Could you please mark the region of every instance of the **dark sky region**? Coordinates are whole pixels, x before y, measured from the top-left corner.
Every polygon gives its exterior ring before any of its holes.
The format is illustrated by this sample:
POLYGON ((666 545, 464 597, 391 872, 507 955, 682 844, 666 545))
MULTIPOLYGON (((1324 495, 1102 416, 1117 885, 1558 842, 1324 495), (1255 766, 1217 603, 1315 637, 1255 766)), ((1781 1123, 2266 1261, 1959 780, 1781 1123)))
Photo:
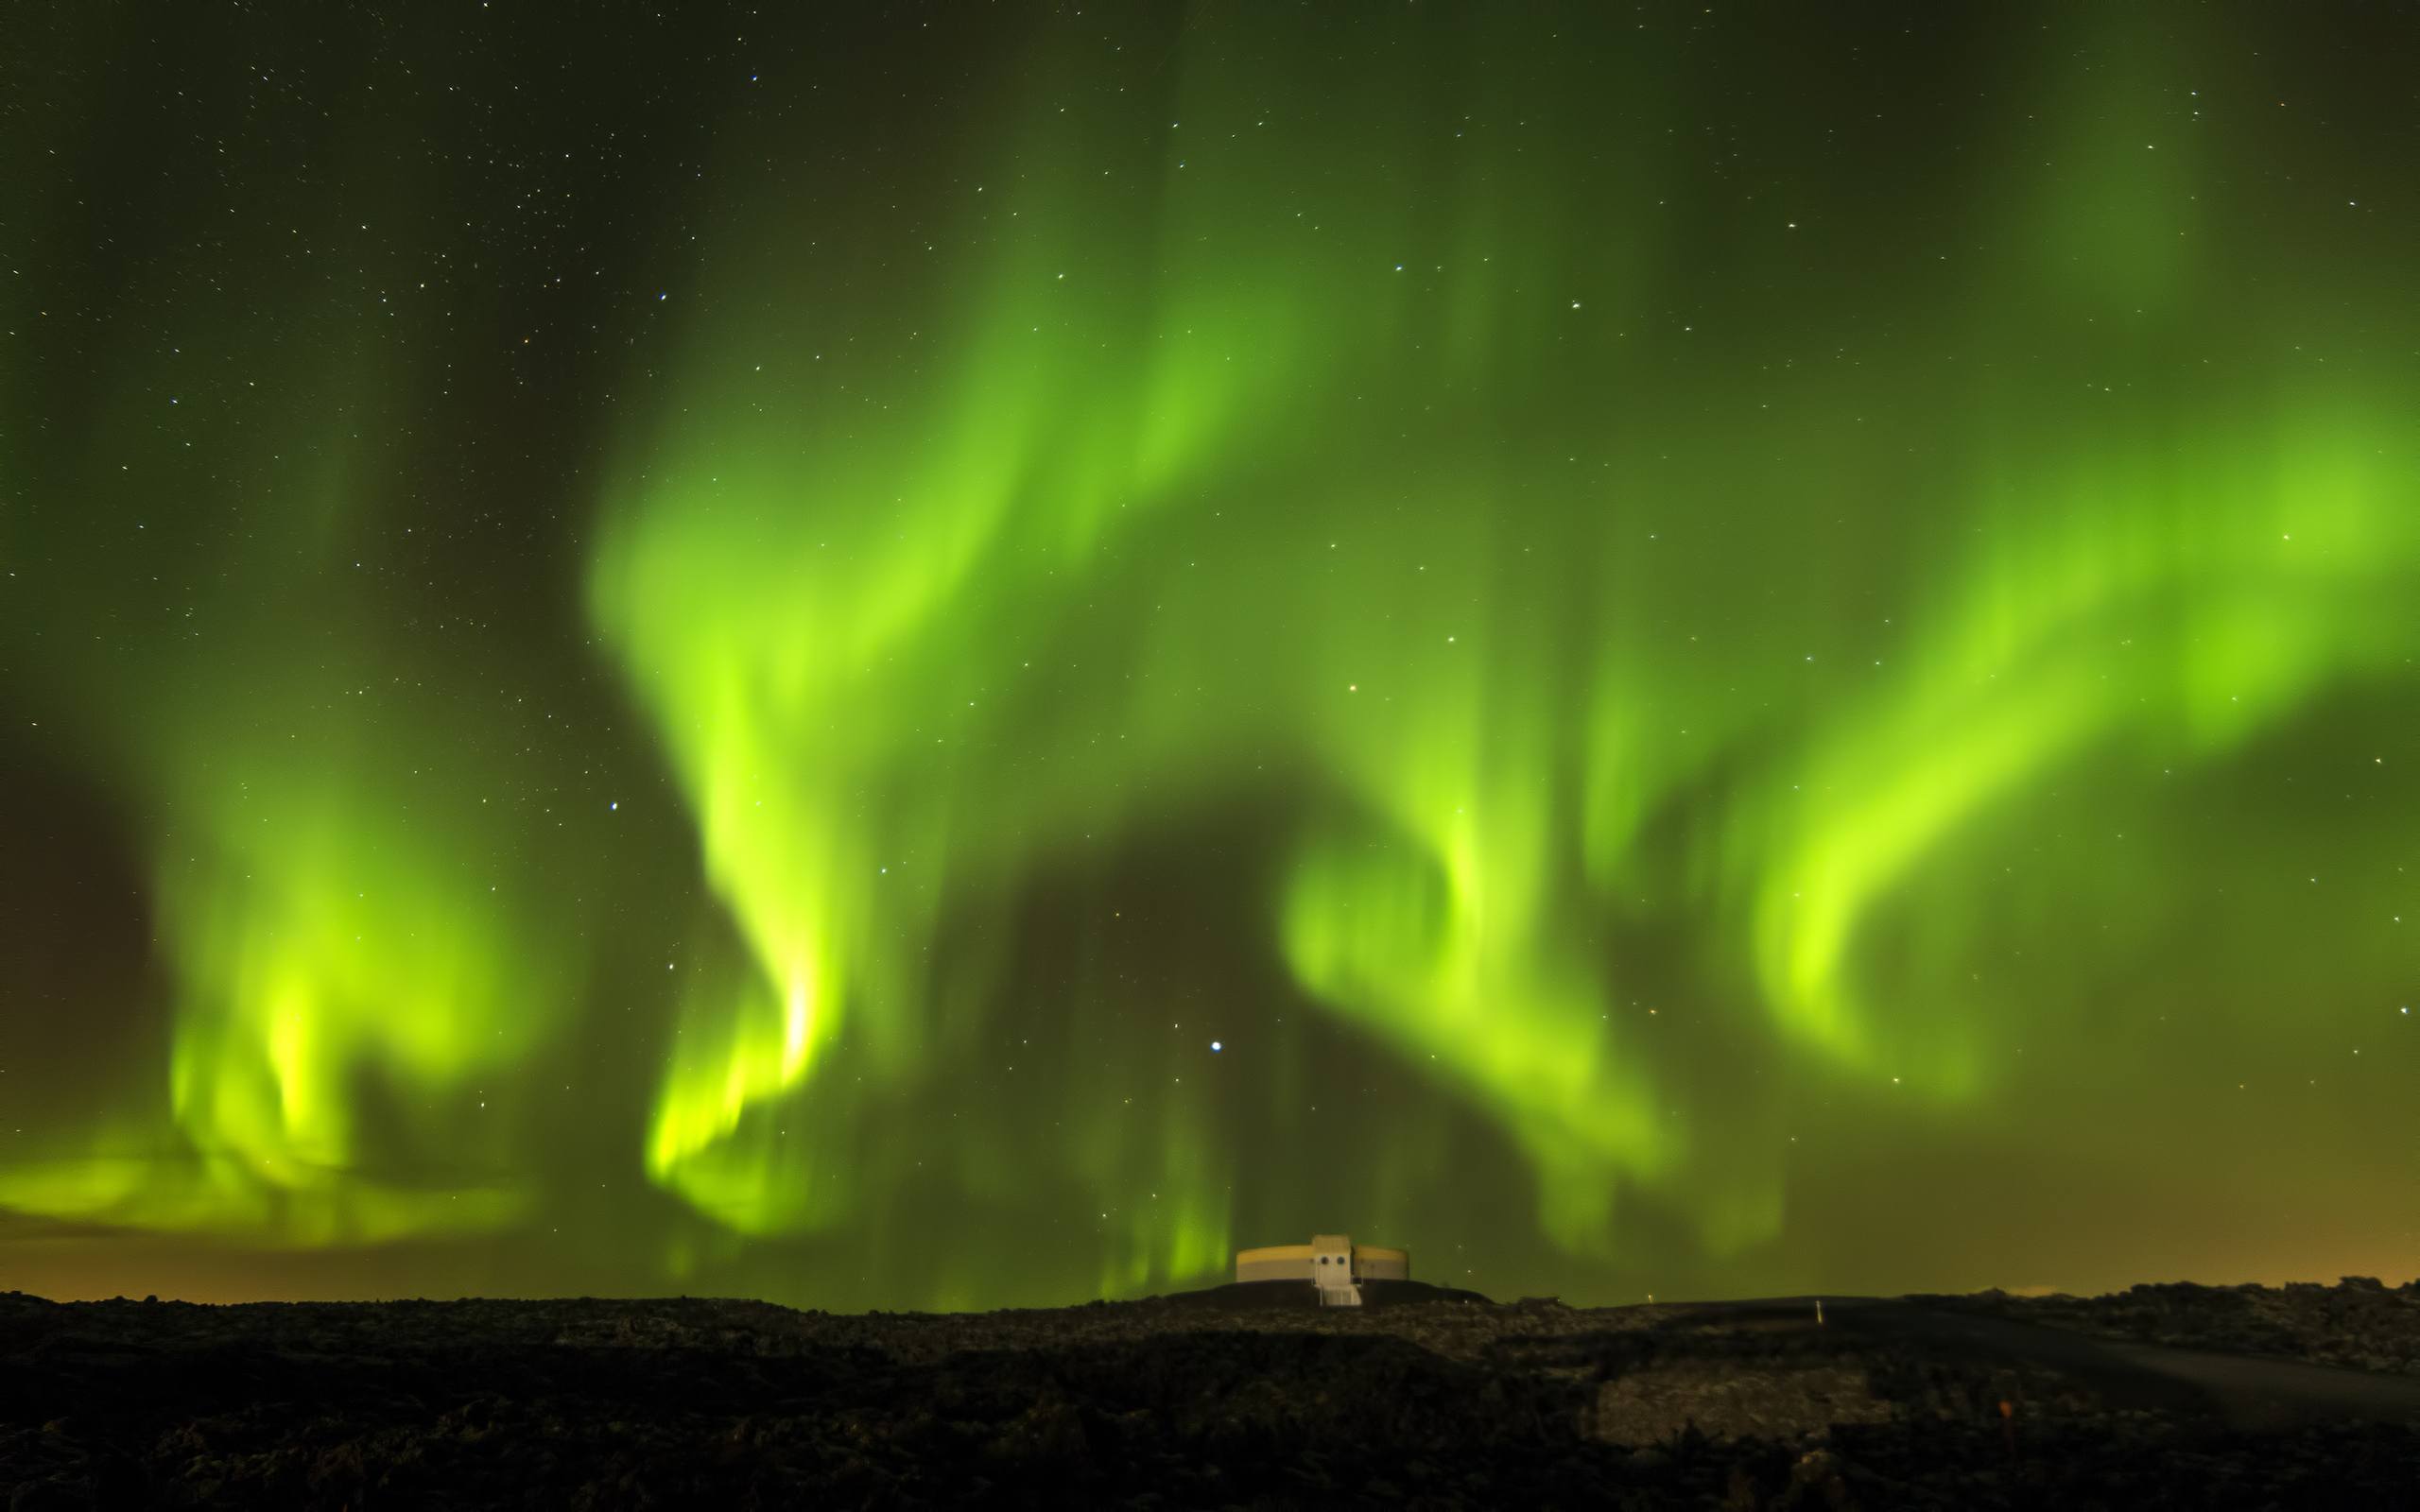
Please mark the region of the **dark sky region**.
POLYGON ((32 5, 0 25, 0 1284, 59 1297, 736 1293, 832 1309, 1051 1305, 1220 1280, 1233 1248, 1337 1229, 1411 1249, 1421 1278, 1576 1300, 2413 1275, 2420 1230, 2420 17, 2411 6, 595 6, 32 5))

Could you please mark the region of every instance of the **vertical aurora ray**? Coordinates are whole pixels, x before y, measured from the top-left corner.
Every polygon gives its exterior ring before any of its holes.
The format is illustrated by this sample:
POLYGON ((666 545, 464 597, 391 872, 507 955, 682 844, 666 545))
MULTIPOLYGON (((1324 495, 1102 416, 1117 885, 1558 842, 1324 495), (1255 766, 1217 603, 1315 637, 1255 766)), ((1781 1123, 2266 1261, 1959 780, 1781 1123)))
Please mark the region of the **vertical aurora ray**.
MULTIPOLYGON (((1197 302, 1084 252, 1082 232, 1129 213, 1071 167, 1035 176, 978 163, 994 198, 957 206, 966 266, 940 266, 919 288, 937 318, 908 335, 934 354, 885 379, 903 402, 899 419, 851 413, 847 387, 817 381, 818 350, 857 340, 848 322, 811 316, 813 283, 793 266, 751 258, 717 298, 746 327, 699 333, 687 380, 705 420, 669 431, 615 509, 592 578, 594 610, 658 718, 697 815, 707 872, 747 938, 757 978, 725 1002, 694 1002, 648 1134, 648 1174, 719 1222, 749 1232, 811 1231, 849 1212, 777 1124, 811 1118, 827 1144, 848 1143, 852 1108, 921 1074, 930 976, 922 961, 952 886, 994 886, 1118 768, 1094 758, 1058 765, 1038 783, 1001 783, 980 765, 1030 696, 1000 683, 1053 640, 1030 600, 1080 582, 1125 512, 1160 508, 1205 445, 1252 434, 1249 421, 1203 422, 1235 407, 1260 369, 1233 363, 1283 317, 1197 302), (846 1036, 852 1074, 800 1101, 821 1056, 846 1036), (739 397, 767 364, 733 362, 744 351, 784 372, 770 401, 739 397)), ((1225 1239, 1195 1184, 1170 1173, 1172 1224, 1116 1271, 1126 1281, 1199 1271, 1225 1239)), ((1026 150, 1064 155, 1080 137, 1036 120, 1026 150)), ((742 246, 814 244, 801 230, 759 225, 739 236, 742 246)), ((1096 1171, 1111 1194, 1131 1182, 1096 1171)), ((957 1154, 979 1185, 981 1160, 957 1154)))

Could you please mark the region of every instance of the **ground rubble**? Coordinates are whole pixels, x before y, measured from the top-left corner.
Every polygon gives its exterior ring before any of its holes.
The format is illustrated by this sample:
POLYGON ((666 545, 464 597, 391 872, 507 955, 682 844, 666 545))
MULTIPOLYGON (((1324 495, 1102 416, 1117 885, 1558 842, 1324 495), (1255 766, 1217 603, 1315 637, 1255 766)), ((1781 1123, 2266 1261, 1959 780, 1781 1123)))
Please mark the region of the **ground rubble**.
MULTIPOLYGON (((0 1504, 15 1512, 52 1507, 545 1507, 1095 1505, 1158 1508, 1303 1505, 1772 1508, 2405 1506, 2420 1486, 2420 1424, 2337 1420, 2253 1435, 2190 1413, 2128 1407, 2060 1371, 1791 1321, 1744 1320, 1680 1305, 1591 1310, 1552 1303, 1433 1302, 1357 1313, 1248 1313, 1150 1301, 973 1314, 830 1314, 718 1299, 483 1301, 215 1306, 128 1301, 67 1304, 0 1293, 0 1504)), ((2336 1317, 2343 1339, 2375 1304, 2301 1299, 2295 1316, 2336 1317)), ((2194 1304, 2162 1316, 2178 1317, 2235 1318, 2235 1303, 2194 1304)), ((2023 1313, 2035 1303, 1984 1296, 1957 1305, 2023 1313)), ((2338 1339, 2315 1326, 2283 1337, 2338 1339)))

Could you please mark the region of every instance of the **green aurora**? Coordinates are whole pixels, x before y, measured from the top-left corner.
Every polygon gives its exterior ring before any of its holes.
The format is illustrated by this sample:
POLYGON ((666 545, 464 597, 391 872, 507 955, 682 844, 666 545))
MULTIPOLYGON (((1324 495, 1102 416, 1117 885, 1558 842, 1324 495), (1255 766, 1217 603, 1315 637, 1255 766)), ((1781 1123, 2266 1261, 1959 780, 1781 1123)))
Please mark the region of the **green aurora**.
POLYGON ((1578 1298, 2410 1274, 2420 1232, 2414 773, 2420 770, 2420 349, 2405 36, 2350 10, 2343 28, 2105 8, 1825 26, 1817 15, 1202 9, 817 23, 648 21, 568 43, 507 19, 182 37, 95 12, 17 64, 47 107, 14 115, 0 441, 0 684, 12 763, 0 998, 0 1270, 51 1295, 722 1291, 820 1306, 986 1307, 1130 1296, 1219 1279, 1235 1247, 1335 1228, 1409 1248, 1426 1278, 1578 1298))

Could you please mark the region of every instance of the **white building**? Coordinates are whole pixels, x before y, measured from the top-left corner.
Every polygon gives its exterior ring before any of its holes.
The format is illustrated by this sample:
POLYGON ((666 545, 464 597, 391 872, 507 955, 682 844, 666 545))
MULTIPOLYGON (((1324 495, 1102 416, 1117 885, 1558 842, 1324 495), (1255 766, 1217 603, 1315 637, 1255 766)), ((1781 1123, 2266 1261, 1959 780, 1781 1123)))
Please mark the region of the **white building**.
POLYGON ((1356 1244, 1346 1235, 1318 1235, 1307 1245, 1267 1246, 1238 1251, 1236 1258, 1236 1281, 1310 1280, 1317 1285, 1322 1306, 1361 1306, 1361 1281, 1410 1280, 1408 1251, 1356 1244))

